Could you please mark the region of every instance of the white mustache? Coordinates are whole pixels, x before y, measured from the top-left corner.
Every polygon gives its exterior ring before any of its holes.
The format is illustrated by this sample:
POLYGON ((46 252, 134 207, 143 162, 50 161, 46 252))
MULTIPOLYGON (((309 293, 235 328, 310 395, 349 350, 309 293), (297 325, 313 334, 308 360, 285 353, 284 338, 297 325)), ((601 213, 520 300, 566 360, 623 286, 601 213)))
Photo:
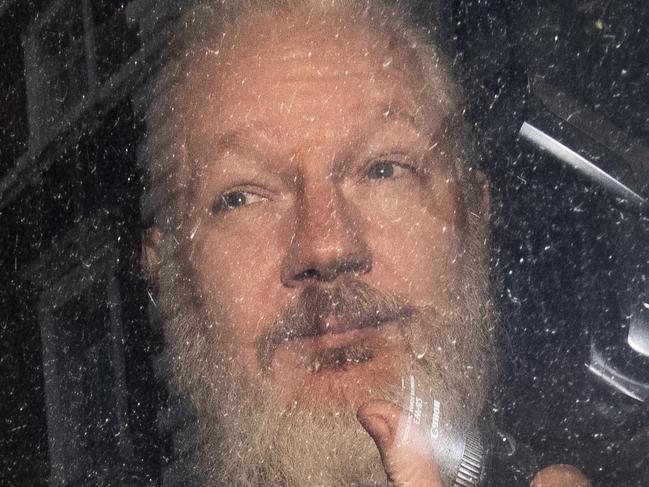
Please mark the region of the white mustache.
POLYGON ((377 290, 358 280, 345 280, 335 287, 324 287, 317 285, 305 287, 295 303, 282 311, 277 319, 268 327, 268 331, 256 342, 258 357, 264 369, 268 368, 273 355, 278 346, 288 341, 321 335, 328 333, 345 331, 367 327, 377 327, 386 322, 403 321, 416 314, 416 310, 399 297, 377 290), (327 319, 335 316, 336 329, 332 330, 328 325, 327 319))

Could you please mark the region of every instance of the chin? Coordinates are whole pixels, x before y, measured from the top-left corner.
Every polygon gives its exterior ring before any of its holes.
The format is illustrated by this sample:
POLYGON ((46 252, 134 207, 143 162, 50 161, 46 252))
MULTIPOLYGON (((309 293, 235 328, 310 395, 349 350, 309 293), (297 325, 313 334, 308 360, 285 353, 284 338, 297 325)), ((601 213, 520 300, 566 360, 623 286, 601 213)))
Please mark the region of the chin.
POLYGON ((279 391, 286 409, 295 409, 315 413, 336 416, 343 414, 354 416, 361 405, 372 399, 397 399, 401 390, 401 380, 411 369, 407 350, 402 346, 377 346, 373 344, 363 343, 345 347, 323 350, 309 356, 308 360, 300 360, 298 365, 293 361, 285 362, 279 353, 279 358, 268 377, 266 387, 279 391))

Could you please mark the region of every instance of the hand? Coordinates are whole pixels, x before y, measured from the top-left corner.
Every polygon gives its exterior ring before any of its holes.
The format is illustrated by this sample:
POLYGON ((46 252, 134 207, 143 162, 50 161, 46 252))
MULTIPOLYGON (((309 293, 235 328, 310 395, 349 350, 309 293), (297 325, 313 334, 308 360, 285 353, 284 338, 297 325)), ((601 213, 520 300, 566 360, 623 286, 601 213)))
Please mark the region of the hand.
POLYGON ((538 472, 530 484, 531 487, 591 487, 591 483, 578 469, 570 465, 562 465, 553 465, 545 468, 538 472))
POLYGON ((378 447, 384 468, 386 472, 389 486, 394 487, 443 487, 439 473, 433 457, 431 445, 427 437, 420 428, 411 428, 408 437, 398 433, 399 426, 407 421, 407 413, 391 402, 375 400, 364 404, 357 412, 357 418, 373 439, 378 447))
MULTIPOLYGON (((444 487, 434 459, 432 447, 426 435, 411 422, 411 428, 407 437, 399 433, 400 424, 406 424, 408 414, 397 406, 387 401, 374 400, 363 405, 357 413, 357 418, 373 439, 379 450, 390 487, 444 487)), ((531 487, 591 487, 590 483, 578 469, 568 465, 553 465, 538 472, 531 483, 531 487)))

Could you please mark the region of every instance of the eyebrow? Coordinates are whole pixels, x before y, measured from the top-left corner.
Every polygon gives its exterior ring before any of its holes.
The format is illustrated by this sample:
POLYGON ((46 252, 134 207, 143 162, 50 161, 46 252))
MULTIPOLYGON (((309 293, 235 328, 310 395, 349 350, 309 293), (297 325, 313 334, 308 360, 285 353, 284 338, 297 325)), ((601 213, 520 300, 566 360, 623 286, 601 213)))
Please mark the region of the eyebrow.
POLYGON ((209 151, 209 160, 216 160, 229 150, 236 150, 256 154, 260 152, 254 148, 254 144, 246 143, 242 141, 259 140, 263 140, 267 146, 277 142, 277 139, 267 125, 258 121, 252 121, 242 126, 216 133, 213 137, 210 137, 204 144, 209 151))
POLYGON ((427 117, 424 110, 416 109, 414 115, 411 110, 399 103, 390 101, 391 102, 382 102, 377 105, 381 117, 397 122, 401 122, 423 133, 427 133, 432 138, 444 131, 444 127, 447 125, 449 116, 448 114, 443 114, 437 119, 437 123, 431 124, 434 120, 427 117))
POLYGON ((415 116, 411 114, 408 110, 403 109, 400 105, 390 102, 377 104, 377 107, 381 116, 385 118, 396 119, 403 119, 411 123, 416 124, 415 116))

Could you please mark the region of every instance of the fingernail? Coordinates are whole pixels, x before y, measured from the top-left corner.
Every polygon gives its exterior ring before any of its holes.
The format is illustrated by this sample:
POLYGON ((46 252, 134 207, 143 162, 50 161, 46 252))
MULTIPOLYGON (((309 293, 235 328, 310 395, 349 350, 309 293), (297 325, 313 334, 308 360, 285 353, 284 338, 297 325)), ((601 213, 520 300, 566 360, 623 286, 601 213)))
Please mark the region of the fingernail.
POLYGON ((374 414, 360 416, 359 419, 363 426, 376 441, 387 442, 391 441, 391 432, 388 423, 382 416, 374 414))

